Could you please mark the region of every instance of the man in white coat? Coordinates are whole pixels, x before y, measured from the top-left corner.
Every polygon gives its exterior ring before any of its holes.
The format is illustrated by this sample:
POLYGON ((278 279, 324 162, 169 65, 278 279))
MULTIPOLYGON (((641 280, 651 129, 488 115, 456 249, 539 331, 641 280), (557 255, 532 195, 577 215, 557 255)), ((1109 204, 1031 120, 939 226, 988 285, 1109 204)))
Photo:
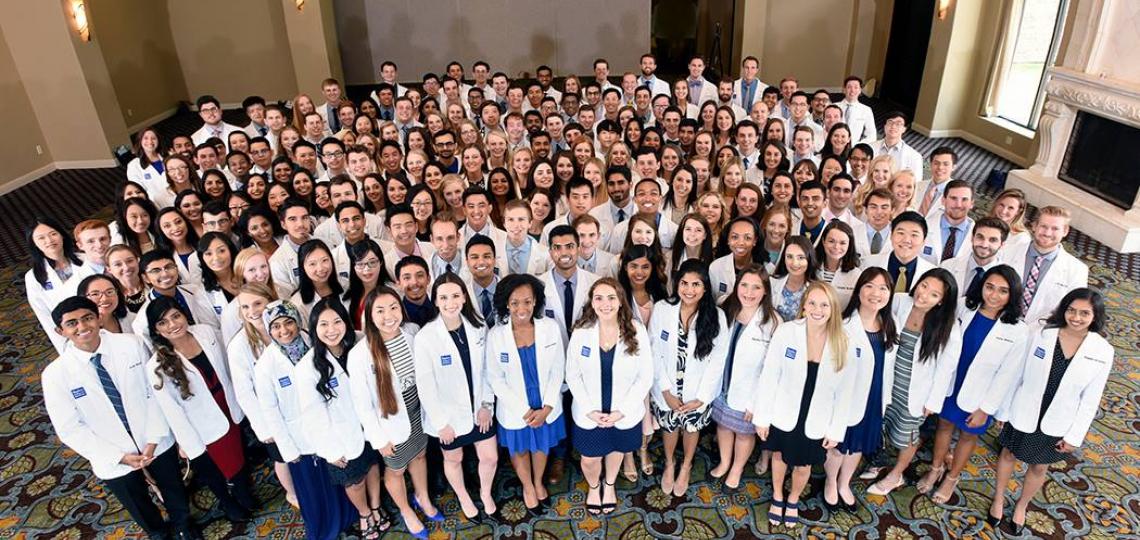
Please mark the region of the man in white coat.
POLYGON ((606 172, 606 184, 609 200, 591 209, 589 214, 598 220, 602 238, 599 243, 599 247, 607 246, 608 239, 616 225, 628 220, 636 211, 636 205, 630 196, 632 178, 632 174, 629 168, 618 166, 609 168, 606 172))
POLYGON ((142 530, 153 538, 200 538, 191 521, 188 496, 181 479, 181 470, 170 430, 154 400, 145 367, 150 354, 141 338, 128 334, 114 334, 100 330, 97 306, 88 298, 73 296, 63 300, 51 313, 57 332, 68 341, 62 354, 45 368, 41 377, 45 405, 54 430, 64 444, 89 461, 91 470, 107 490, 115 496, 142 530), (165 520, 153 501, 148 488, 147 476, 153 479, 161 496, 169 521, 165 520))
POLYGON ((973 207, 973 187, 963 180, 954 180, 948 185, 942 198, 945 202, 945 207, 926 216, 929 232, 921 255, 936 265, 963 252, 962 247, 971 236, 974 223, 968 214, 973 207))
POLYGON ((955 257, 941 261, 941 267, 951 273, 957 281, 960 298, 966 296, 969 290, 975 286, 980 286, 982 277, 986 271, 999 264, 998 254, 1004 246, 1009 234, 1009 226, 999 218, 993 217, 986 217, 977 221, 974 225, 971 237, 971 250, 965 250, 955 257))
POLYGON ((884 120, 884 138, 871 145, 875 156, 888 155, 893 158, 899 171, 908 170, 914 173, 916 178, 921 178, 923 174, 923 160, 921 154, 905 142, 902 138, 907 129, 907 116, 903 113, 896 110, 887 114, 884 120))
POLYGON ((579 239, 576 231, 568 225, 555 228, 551 233, 549 244, 549 251, 553 265, 552 270, 542 275, 545 291, 545 316, 553 319, 557 322, 562 333, 562 344, 566 345, 574 322, 580 315, 585 304, 589 301, 588 296, 589 289, 598 278, 595 274, 582 270, 578 266, 578 247, 579 239))
POLYGON ((1047 206, 1040 209, 1032 230, 1032 239, 1027 243, 1007 246, 1001 260, 1014 268, 1023 279, 1024 293, 1021 299, 1025 320, 1030 323, 1036 323, 1040 318, 1047 317, 1056 308, 1065 294, 1076 288, 1088 286, 1089 269, 1085 264, 1064 249, 1060 242, 1069 234, 1070 214, 1068 210, 1057 206, 1047 206))
MULTIPOLYGON (((660 185, 656 178, 642 178, 634 186, 634 197, 638 215, 642 215, 657 225, 656 233, 663 249, 671 249, 678 230, 677 224, 660 212, 660 207, 663 196, 660 185)), ((631 220, 627 219, 615 226, 607 241, 606 250, 615 255, 620 254, 624 247, 629 231, 631 220)))
POLYGON ((716 85, 706 79, 703 75, 706 65, 704 58, 698 55, 694 55, 690 60, 688 64, 689 77, 686 79, 689 89, 689 94, 688 98, 689 104, 699 107, 706 101, 716 101, 717 97, 717 92, 716 85))
POLYGON ((192 134, 191 138, 195 146, 202 144, 211 138, 218 138, 228 146, 229 136, 232 132, 243 131, 240 127, 226 123, 222 120, 222 111, 220 102, 213 95, 203 95, 197 99, 196 104, 199 116, 205 124, 192 134))
POLYGON ((862 267, 876 266, 887 269, 892 281, 892 291, 897 295, 906 295, 924 273, 936 267, 929 261, 919 256, 927 234, 927 224, 920 214, 913 211, 906 211, 892 219, 891 236, 891 249, 868 258, 862 267))
MULTIPOLYGON (((760 100, 766 85, 758 79, 759 61, 755 56, 746 56, 742 62, 741 78, 733 82, 733 102, 744 111, 750 111, 754 102, 760 100)), ((737 116, 738 121, 743 117, 737 116)))
POLYGON ((656 58, 652 53, 646 53, 641 56, 640 63, 641 76, 636 79, 639 86, 645 86, 649 88, 652 96, 663 95, 670 96, 670 87, 668 83, 655 76, 657 67, 656 58))
POLYGON ((935 212, 943 208, 945 204, 943 199, 947 187, 951 181, 957 159, 957 155, 951 147, 943 146, 933 150, 930 157, 931 179, 918 182, 915 189, 919 203, 918 211, 925 216, 929 216, 935 212))
MULTIPOLYGON (((211 303, 207 294, 200 284, 179 284, 179 271, 172 252, 160 249, 155 249, 141 256, 139 266, 144 282, 152 288, 147 295, 146 300, 140 308, 140 313, 144 314, 149 302, 160 295, 174 298, 189 314, 190 324, 206 324, 220 330, 220 314, 211 303)), ((148 336, 147 320, 145 316, 137 316, 132 323, 132 333, 141 336, 148 336)))
POLYGON ((837 104, 843 113, 843 121, 848 125, 851 135, 851 144, 864 143, 870 143, 877 140, 877 134, 874 116, 870 107, 860 102, 859 98, 862 94, 862 79, 856 76, 848 76, 844 82, 844 99, 837 104))

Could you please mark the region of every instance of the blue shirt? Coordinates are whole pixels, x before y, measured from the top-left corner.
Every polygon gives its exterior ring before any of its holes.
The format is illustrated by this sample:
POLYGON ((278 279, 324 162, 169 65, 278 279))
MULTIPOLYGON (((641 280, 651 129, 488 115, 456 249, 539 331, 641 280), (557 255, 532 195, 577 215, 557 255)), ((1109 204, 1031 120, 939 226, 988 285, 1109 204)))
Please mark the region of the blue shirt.
POLYGON ((888 272, 892 278, 891 288, 894 289, 894 283, 897 283, 900 268, 905 266, 907 278, 906 283, 908 292, 916 281, 917 277, 914 275, 916 271, 918 257, 905 264, 898 260, 893 251, 888 257, 888 272))
POLYGON ((524 236, 524 240, 521 246, 514 246, 510 241, 506 242, 506 252, 508 260, 508 267, 511 274, 519 274, 526 273, 532 245, 534 240, 528 236, 524 236))
POLYGON ((740 82, 741 100, 741 107, 748 111, 753 103, 756 90, 758 86, 758 79, 753 79, 750 83, 742 78, 740 82))
MULTIPOLYGON (((1045 276, 1051 265, 1057 257, 1060 251, 1060 246, 1048 254, 1044 254, 1044 259, 1041 264, 1037 281, 1038 285, 1045 276)), ((1035 249, 1035 244, 1031 241, 1027 252, 1023 276, 1027 279, 1034 264, 1036 257, 1043 255, 1035 249)))
POLYGON ((968 218, 958 225, 951 225, 948 221, 944 213, 940 219, 940 224, 943 246, 934 246, 940 251, 935 255, 941 257, 941 252, 949 238, 951 228, 958 229, 955 233, 955 243, 952 257, 957 255, 963 244, 967 243, 965 235, 970 228, 971 222, 968 218))

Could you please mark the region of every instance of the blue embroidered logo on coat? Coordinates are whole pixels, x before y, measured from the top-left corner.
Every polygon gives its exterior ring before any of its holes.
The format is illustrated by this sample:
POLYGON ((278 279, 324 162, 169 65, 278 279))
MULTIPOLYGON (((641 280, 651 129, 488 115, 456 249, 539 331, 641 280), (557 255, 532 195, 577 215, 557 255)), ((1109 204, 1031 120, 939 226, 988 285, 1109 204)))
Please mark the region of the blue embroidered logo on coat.
POLYGON ((1044 359, 1045 355, 1045 350, 1041 347, 1037 347, 1033 355, 1037 357, 1037 358, 1044 359))
POLYGON ((223 307, 219 306, 214 306, 214 308, 215 312, 219 315, 221 315, 223 311, 223 307))
POLYGON ((280 388, 284 388, 290 386, 291 386, 291 381, 289 377, 285 376, 286 377, 282 377, 278 380, 280 388))
POLYGON ((452 364, 452 359, 451 355, 443 355, 439 358, 441 358, 441 365, 444 366, 448 366, 452 364))
POLYGON ((555 317, 555 313, 553 309, 546 309, 545 312, 545 316, 549 318, 553 318, 555 317))
POLYGON ((662 330, 660 337, 661 341, 667 341, 669 337, 669 335, 668 331, 662 330))
POLYGON ((857 358, 861 358, 861 347, 856 347, 856 356, 857 358))
POLYGON ((44 290, 53 290, 54 285, 50 282, 48 282, 43 285, 44 290))
POLYGON ((725 283, 720 283, 719 286, 719 290, 722 294, 727 292, 727 284, 725 283))
POLYGON ((501 353, 500 354, 500 362, 504 363, 508 363, 509 361, 509 354, 505 352, 501 353))
POLYGON ((923 253, 925 255, 932 255, 933 251, 932 246, 924 246, 923 253))
POLYGON ((585 357, 589 357, 591 351, 589 347, 583 347, 581 351, 581 355, 585 357))
POLYGON ((788 347, 785 351, 785 357, 789 359, 795 359, 796 357, 796 351, 794 348, 788 347))
POLYGON ((329 380, 329 387, 332 388, 337 388, 339 385, 338 378, 334 377, 329 380))
POLYGON ((81 387, 71 390, 71 394, 74 399, 85 397, 86 393, 85 388, 81 387))

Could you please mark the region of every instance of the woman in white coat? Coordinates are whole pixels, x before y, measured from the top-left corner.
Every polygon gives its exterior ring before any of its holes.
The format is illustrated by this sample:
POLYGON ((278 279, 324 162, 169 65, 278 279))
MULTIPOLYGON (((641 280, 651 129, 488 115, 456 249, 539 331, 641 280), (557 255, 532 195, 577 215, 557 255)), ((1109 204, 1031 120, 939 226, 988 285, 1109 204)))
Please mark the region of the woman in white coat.
POLYGON ((773 453, 772 464, 773 499, 767 516, 771 525, 783 524, 791 528, 799 527, 799 498, 809 479, 812 466, 824 464, 826 452, 842 441, 851 417, 848 407, 856 382, 853 345, 847 335, 834 289, 829 284, 814 282, 808 286, 803 299, 802 318, 783 324, 776 329, 765 354, 764 365, 756 385, 753 422, 760 438, 768 442, 773 453), (791 489, 785 495, 783 483, 789 465, 792 469, 791 489))
POLYGON ((997 419, 1007 421, 998 439, 1003 448, 998 461, 995 492, 988 519, 994 529, 1003 518, 1005 492, 1018 461, 1028 464, 1020 496, 1004 532, 1021 536, 1025 522, 1027 507, 1043 485, 1049 464, 1065 459, 1081 445, 1099 408, 1105 386, 1112 369, 1115 351, 1102 334, 1107 323, 1103 297, 1097 290, 1079 287, 1066 294, 1042 327, 1033 330, 1029 337, 1023 369, 997 419))
MULTIPOLYGON (((721 304, 732 292, 739 273, 745 268, 756 263, 763 263, 763 252, 760 248, 760 229, 758 223, 750 217, 736 217, 728 224, 726 233, 721 250, 727 253, 709 264, 709 273, 717 303, 721 304)), ((765 291, 769 283, 764 283, 765 291)))
POLYGON ((78 281, 92 272, 83 266, 82 261, 75 252, 76 246, 69 232, 56 219, 49 217, 39 217, 26 230, 26 240, 31 261, 31 268, 25 275, 26 297, 39 323, 59 353, 63 352, 67 340, 56 332, 50 313, 60 301, 73 295, 78 281))
POLYGON ((817 279, 830 284, 836 290, 841 306, 847 306, 855 290, 855 284, 861 274, 859 256, 856 249, 854 233, 850 225, 836 219, 827 224, 821 234, 821 239, 815 250, 816 259, 819 263, 817 279))
POLYGON ((92 274, 82 279, 77 286, 77 295, 85 297, 93 301, 99 309, 99 319, 101 328, 112 333, 132 333, 132 324, 136 315, 128 310, 122 290, 117 280, 104 274, 92 274))
POLYGON ((342 489, 330 482, 327 462, 315 454, 313 436, 302 424, 302 412, 293 368, 311 348, 301 331, 301 316, 297 307, 287 301, 274 301, 265 307, 261 320, 272 340, 256 363, 254 369, 255 389, 272 446, 269 453, 278 452, 284 461, 288 462, 307 538, 329 540, 337 538, 342 530, 356 520, 357 514, 342 489))
POLYGON ((153 226, 157 247, 171 252, 177 265, 181 284, 190 284, 201 285, 201 264, 195 252, 199 237, 181 211, 169 206, 159 211, 153 226))
POLYGON ((649 332, 654 355, 655 379, 652 391, 651 407, 663 433, 665 461, 661 484, 662 491, 669 496, 685 496, 689 485, 692 462, 699 439, 700 432, 711 420, 711 403, 719 393, 726 359, 728 339, 724 315, 716 305, 714 292, 704 262, 691 258, 682 264, 675 278, 674 297, 656 304, 649 332), (679 473, 675 467, 675 451, 679 441, 683 441, 683 459, 679 473))
MULTIPOLYGON (((724 487, 731 492, 739 488, 741 477, 756 441, 752 410, 756 386, 771 337, 780 320, 772 304, 768 289, 768 275, 762 264, 753 262, 742 269, 731 292, 722 304, 726 319, 731 322, 723 380, 719 394, 712 404, 712 418, 717 424, 717 439, 720 462, 709 474, 716 479, 724 478, 724 487)), ((731 243, 733 234, 730 230, 729 239, 731 243)), ((766 447, 762 453, 770 454, 766 447)))
POLYGON ((818 273, 818 264, 813 246, 807 236, 790 236, 786 241, 782 253, 770 280, 774 306, 784 322, 797 318, 801 312, 802 300, 808 286, 818 273))
MULTIPOLYGON (((923 273, 908 295, 894 299, 895 323, 900 329, 899 345, 895 358, 891 388, 891 400, 884 414, 884 433, 890 444, 898 450, 898 457, 888 474, 867 489, 871 495, 885 496, 895 489, 905 484, 903 473, 912 461, 920 445, 919 431, 927 416, 941 412, 945 398, 952 390, 957 363, 961 353, 961 332, 956 320, 958 294, 956 282, 952 275, 944 269, 936 268, 923 273)), ((868 473, 878 473, 872 468, 868 473)))
POLYGON ((424 413, 424 431, 430 436, 438 438, 443 455, 443 472, 456 495, 465 518, 473 522, 482 522, 483 517, 494 515, 498 509, 491 492, 498 461, 496 426, 494 422, 494 393, 487 376, 484 352, 486 329, 469 298, 465 284, 455 273, 445 273, 436 280, 432 289, 432 300, 439 313, 418 331, 415 346, 417 389, 424 413), (478 457, 479 491, 483 508, 482 515, 466 489, 463 467, 464 449, 472 445, 478 457))
POLYGON ((561 389, 564 379, 565 350, 562 345, 560 328, 553 318, 540 316, 545 312, 544 284, 537 278, 528 274, 510 274, 498 283, 494 298, 495 313, 501 314, 500 320, 488 333, 485 351, 487 375, 495 393, 499 443, 508 449, 513 466, 522 484, 524 504, 528 510, 535 511, 548 500, 548 493, 542 480, 549 453, 566 435, 561 389))
POLYGON ((892 280, 886 269, 879 267, 869 267, 863 271, 855 285, 855 293, 844 310, 845 328, 855 350, 854 358, 857 380, 849 407, 852 415, 842 442, 834 449, 829 451, 824 466, 826 477, 823 495, 824 506, 833 511, 840 506, 849 512, 857 511, 857 500, 851 489, 850 482, 863 456, 876 456, 882 448, 882 433, 883 415, 891 399, 894 364, 898 334, 892 313, 892 280))
POLYGON ((427 468, 425 454, 428 436, 424 433, 421 404, 418 393, 413 353, 414 337, 403 325, 405 318, 399 293, 387 286, 380 285, 365 298, 364 339, 356 344, 348 355, 348 371, 352 397, 357 416, 362 424, 366 440, 379 451, 385 463, 384 481, 387 491, 399 510, 406 529, 417 538, 428 538, 428 529, 415 511, 420 508, 426 518, 433 522, 443 521, 443 515, 431 502, 427 487, 427 468), (415 497, 409 503, 404 473, 410 473, 415 497))
POLYGON ((382 496, 378 453, 367 443, 353 405, 346 367, 348 355, 357 338, 346 310, 336 298, 318 301, 309 318, 309 336, 312 347, 294 367, 294 377, 301 413, 301 425, 310 436, 315 454, 325 460, 331 482, 342 487, 359 515, 359 525, 362 539, 376 540, 390 525, 390 520, 381 503, 382 496))
POLYGON ((155 399, 173 433, 181 455, 190 460, 190 465, 197 476, 218 498, 221 508, 229 520, 239 522, 248 520, 256 506, 245 464, 242 437, 238 424, 244 418, 231 384, 225 352, 216 329, 208 325, 190 325, 182 307, 174 299, 163 296, 151 301, 146 311, 149 335, 156 351, 147 364, 148 376, 155 390, 155 399))
POLYGON ((167 185, 162 154, 163 150, 160 137, 156 129, 152 127, 146 127, 138 134, 134 150, 136 157, 127 164, 126 178, 143 186, 147 193, 158 193, 166 189, 167 185))
POLYGON ((275 289, 263 283, 248 283, 243 285, 234 301, 242 318, 238 323, 239 332, 227 343, 226 349, 231 379, 236 399, 247 419, 250 429, 261 444, 265 445, 268 454, 273 462, 275 474, 285 492, 285 501, 296 509, 298 504, 289 467, 272 441, 255 389, 254 372, 255 364, 272 340, 262 318, 266 306, 277 299, 275 289))
POLYGON ((632 312, 617 280, 607 277, 594 282, 589 293, 590 300, 576 324, 568 348, 570 358, 566 365, 566 381, 573 396, 572 407, 574 431, 573 442, 580 454, 583 473, 589 487, 585 502, 587 512, 593 515, 609 514, 616 510, 617 502, 615 484, 623 458, 642 444, 642 423, 646 407, 644 399, 653 383, 653 360, 647 332, 642 324, 634 320, 632 312), (604 465, 605 487, 601 486, 604 465))
POLYGON ((929 492, 945 471, 945 477, 932 497, 934 503, 945 504, 953 494, 960 475, 973 453, 979 436, 987 431, 995 414, 1021 371, 1029 329, 1021 320, 1022 285, 1018 273, 1009 265, 999 265, 989 269, 982 277, 982 285, 967 291, 958 319, 962 332, 962 345, 953 391, 945 400, 941 411, 932 456, 938 456, 917 487, 920 493, 929 492), (955 430, 958 436, 949 471, 945 470, 942 457, 947 455, 955 430))

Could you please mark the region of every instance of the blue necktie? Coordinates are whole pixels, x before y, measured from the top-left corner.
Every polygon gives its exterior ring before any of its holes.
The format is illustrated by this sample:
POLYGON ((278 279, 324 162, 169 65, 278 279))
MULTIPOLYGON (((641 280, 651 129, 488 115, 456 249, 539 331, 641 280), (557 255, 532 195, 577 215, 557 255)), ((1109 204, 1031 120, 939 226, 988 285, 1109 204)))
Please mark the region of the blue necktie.
POLYGON ((565 280, 564 285, 564 290, 563 307, 565 327, 568 335, 570 334, 573 323, 573 311, 574 295, 573 286, 571 280, 565 280))
POLYGON ((494 326, 494 319, 493 306, 491 298, 491 295, 488 290, 484 289, 481 296, 481 308, 483 316, 489 327, 490 326, 494 326))
POLYGON ((101 362, 101 354, 96 353, 90 360, 95 369, 103 389, 128 434, 131 432, 120 393, 117 389, 107 370, 101 362))
POLYGON ((982 277, 984 273, 984 269, 980 266, 975 268, 975 272, 973 277, 970 282, 966 294, 973 290, 981 285, 982 277))
POLYGON ((625 212, 624 209, 619 209, 617 213, 617 222, 619 223, 623 222, 626 218, 627 217, 625 212))

